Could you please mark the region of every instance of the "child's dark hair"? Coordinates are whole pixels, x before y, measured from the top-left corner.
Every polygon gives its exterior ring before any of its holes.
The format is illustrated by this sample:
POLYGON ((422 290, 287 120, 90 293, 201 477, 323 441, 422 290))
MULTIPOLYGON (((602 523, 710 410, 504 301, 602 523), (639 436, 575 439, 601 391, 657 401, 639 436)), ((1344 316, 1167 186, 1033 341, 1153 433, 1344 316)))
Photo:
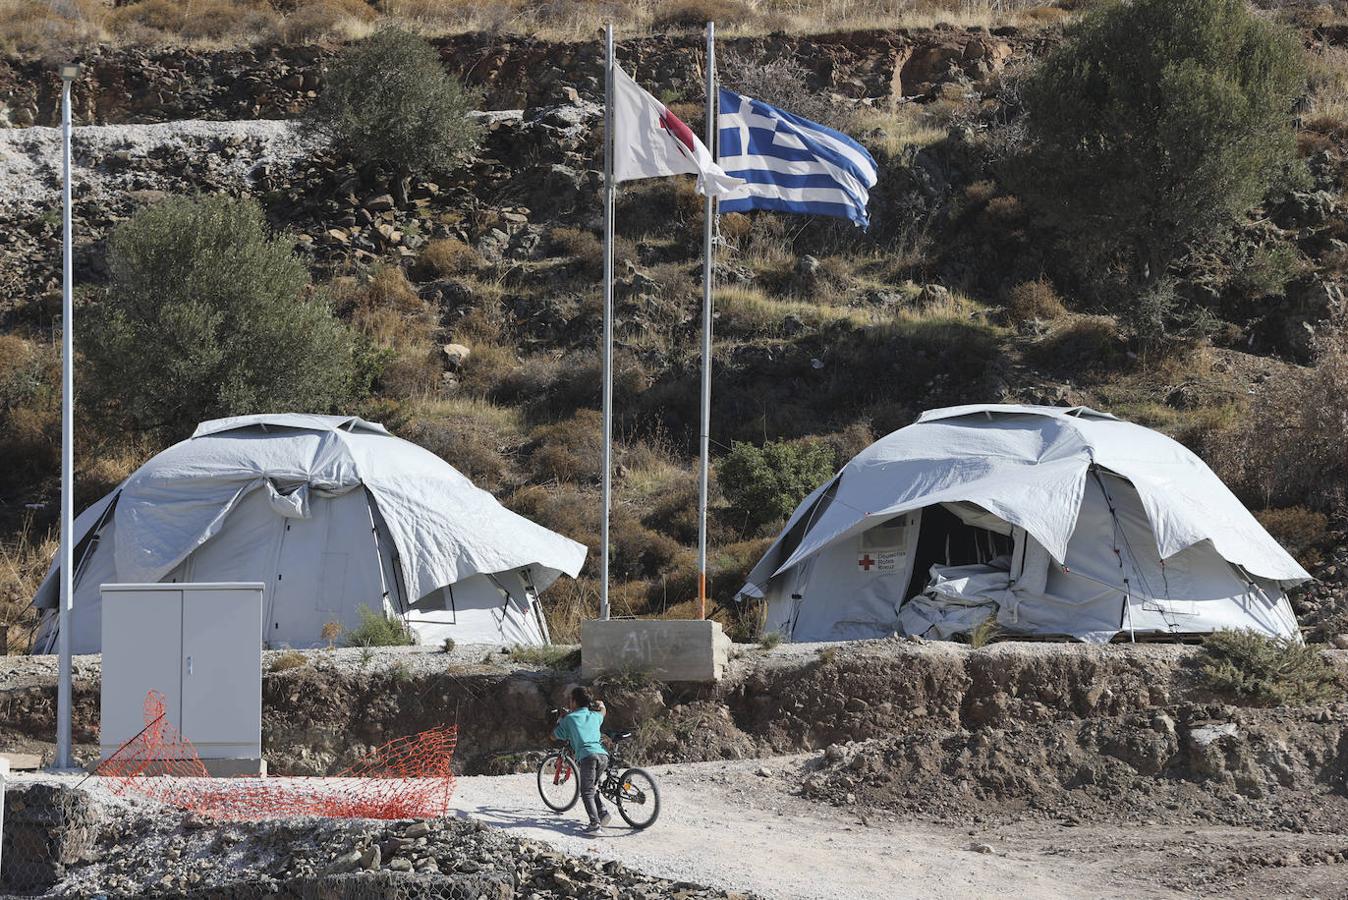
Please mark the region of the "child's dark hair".
POLYGON ((571 699, 576 708, 588 708, 594 703, 594 699, 593 695, 589 689, 583 686, 575 686, 571 692, 571 699))

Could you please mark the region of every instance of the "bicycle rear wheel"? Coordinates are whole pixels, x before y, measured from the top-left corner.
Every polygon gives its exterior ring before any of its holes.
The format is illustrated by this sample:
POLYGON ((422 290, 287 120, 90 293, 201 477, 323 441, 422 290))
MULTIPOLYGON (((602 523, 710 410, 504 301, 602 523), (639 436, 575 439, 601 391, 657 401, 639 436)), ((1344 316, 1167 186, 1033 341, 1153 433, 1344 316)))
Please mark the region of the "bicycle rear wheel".
POLYGON ((547 807, 558 813, 563 813, 571 809, 579 800, 579 776, 575 763, 565 751, 553 750, 540 763, 537 773, 538 790, 543 801, 547 807))
POLYGON ((631 768, 624 772, 619 781, 617 794, 614 798, 621 816, 634 829, 643 829, 652 825, 657 819, 660 809, 660 797, 658 787, 653 777, 643 769, 631 768))

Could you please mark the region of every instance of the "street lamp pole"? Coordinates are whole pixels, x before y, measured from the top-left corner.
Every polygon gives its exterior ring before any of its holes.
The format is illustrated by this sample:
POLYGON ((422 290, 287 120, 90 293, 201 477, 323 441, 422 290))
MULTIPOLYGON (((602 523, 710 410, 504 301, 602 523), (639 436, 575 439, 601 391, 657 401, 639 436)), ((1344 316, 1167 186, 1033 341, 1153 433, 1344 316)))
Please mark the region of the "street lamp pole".
POLYGON ((62 82, 63 224, 62 379, 62 469, 61 494, 60 591, 58 618, 59 679, 58 683, 55 769, 73 769, 72 742, 72 690, 71 615, 73 608, 73 515, 74 493, 73 454, 73 288, 71 134, 71 85, 80 73, 80 65, 64 63, 59 69, 62 82))

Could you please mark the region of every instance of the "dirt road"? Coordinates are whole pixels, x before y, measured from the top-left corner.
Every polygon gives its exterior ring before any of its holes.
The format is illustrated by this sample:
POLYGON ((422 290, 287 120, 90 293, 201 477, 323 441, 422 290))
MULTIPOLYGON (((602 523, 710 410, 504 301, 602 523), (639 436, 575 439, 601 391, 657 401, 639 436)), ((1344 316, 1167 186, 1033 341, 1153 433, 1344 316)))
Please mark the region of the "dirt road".
POLYGON ((1050 898, 1159 897, 1176 895, 1132 882, 1121 883, 1095 865, 1061 856, 987 845, 984 838, 956 830, 896 821, 874 814, 865 825, 857 814, 807 803, 788 794, 797 758, 652 767, 662 786, 663 808, 659 822, 647 832, 635 833, 625 827, 609 827, 596 838, 581 833, 584 817, 579 805, 564 817, 553 814, 541 804, 533 775, 467 777, 459 781, 454 803, 461 814, 551 844, 569 853, 592 853, 656 875, 748 891, 779 900, 1003 897, 1050 898), (763 766, 773 773, 766 777, 755 773, 763 766))

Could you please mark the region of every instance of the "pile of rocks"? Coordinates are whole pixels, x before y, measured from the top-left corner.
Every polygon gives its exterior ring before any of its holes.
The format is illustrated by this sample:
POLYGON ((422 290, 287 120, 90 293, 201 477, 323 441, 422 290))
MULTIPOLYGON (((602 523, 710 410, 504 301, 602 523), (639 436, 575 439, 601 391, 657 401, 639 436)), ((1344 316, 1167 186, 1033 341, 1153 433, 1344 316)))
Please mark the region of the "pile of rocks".
POLYGON ((519 839, 473 821, 454 819, 385 822, 309 819, 216 825, 153 806, 105 803, 96 844, 79 863, 67 867, 53 892, 67 894, 92 894, 248 897, 278 892, 306 896, 416 896, 548 900, 565 897, 682 900, 748 898, 740 894, 646 876, 617 862, 568 856, 538 842, 519 839))
POLYGON ((1315 580, 1290 595, 1293 607, 1307 640, 1313 642, 1325 642, 1338 649, 1348 650, 1348 532, 1340 527, 1331 529, 1324 542, 1328 548, 1318 563, 1309 568, 1315 580))

